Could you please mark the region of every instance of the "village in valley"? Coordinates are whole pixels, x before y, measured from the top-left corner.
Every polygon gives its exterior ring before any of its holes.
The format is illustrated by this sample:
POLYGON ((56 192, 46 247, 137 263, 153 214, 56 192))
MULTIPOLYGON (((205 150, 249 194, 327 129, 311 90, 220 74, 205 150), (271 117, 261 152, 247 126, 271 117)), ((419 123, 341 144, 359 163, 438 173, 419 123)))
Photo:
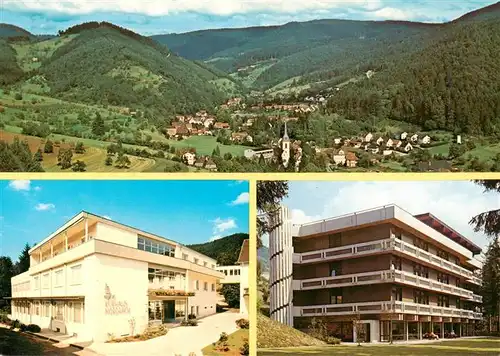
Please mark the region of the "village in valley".
MULTIPOLYGON (((429 154, 434 142, 430 134, 418 131, 405 131, 389 134, 370 132, 361 132, 357 135, 330 137, 328 147, 323 147, 312 141, 304 141, 290 135, 290 126, 294 127, 308 120, 309 115, 320 115, 326 99, 323 95, 304 97, 304 102, 283 104, 273 103, 247 105, 242 97, 232 98, 216 109, 217 114, 209 114, 205 109, 193 115, 177 115, 164 134, 171 140, 186 140, 194 136, 215 136, 220 144, 240 145, 245 147, 243 154, 244 158, 261 166, 272 165, 277 169, 288 171, 363 171, 370 170, 391 171, 391 163, 406 162, 400 169, 419 171, 457 171, 445 154, 429 154), (258 120, 270 138, 265 142, 254 138, 263 133, 254 127, 258 120), (303 165, 304 151, 308 154, 308 164, 303 165), (310 170, 313 162, 320 162, 310 170)), ((177 152, 183 163, 191 167, 213 171, 219 170, 213 158, 217 151, 211 155, 198 155, 194 146, 177 152)), ((438 144, 455 147, 463 144, 461 135, 447 135, 451 142, 438 142, 438 144)), ((226 155, 223 159, 229 160, 233 157, 226 155)))

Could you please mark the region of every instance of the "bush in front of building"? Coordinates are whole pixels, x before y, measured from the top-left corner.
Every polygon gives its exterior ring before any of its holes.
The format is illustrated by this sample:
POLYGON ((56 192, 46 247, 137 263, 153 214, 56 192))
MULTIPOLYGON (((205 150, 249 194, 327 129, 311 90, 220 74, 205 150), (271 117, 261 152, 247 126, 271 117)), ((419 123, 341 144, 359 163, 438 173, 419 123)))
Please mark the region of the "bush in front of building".
POLYGON ((213 344, 216 350, 216 351, 223 352, 227 352, 230 350, 228 342, 229 338, 227 333, 223 332, 222 332, 218 341, 213 344))
POLYGON ((41 329, 38 325, 34 324, 29 324, 28 326, 27 324, 26 331, 33 332, 40 332, 41 330, 41 329))
POLYGON ((11 325, 12 321, 8 318, 7 314, 0 314, 0 323, 6 324, 7 325, 11 325))
POLYGON ((187 320, 183 320, 181 323, 181 326, 196 326, 198 325, 198 321, 195 319, 191 319, 187 320))
POLYGON ((239 308, 240 306, 240 288, 239 284, 225 284, 221 289, 221 293, 224 297, 225 301, 231 309, 232 308, 239 308))
POLYGON ((311 323, 308 328, 309 330, 309 335, 328 344, 340 344, 340 340, 336 338, 329 335, 327 324, 323 322, 323 321, 319 319, 313 318, 311 321, 311 323))
POLYGON ((13 321, 12 321, 10 329, 19 329, 22 323, 18 320, 17 319, 13 321))
POLYGON ((189 314, 188 316, 188 320, 196 319, 196 315, 194 314, 189 314))
POLYGON ((242 329, 249 329, 249 320, 247 319, 237 319, 236 322, 237 326, 242 329))

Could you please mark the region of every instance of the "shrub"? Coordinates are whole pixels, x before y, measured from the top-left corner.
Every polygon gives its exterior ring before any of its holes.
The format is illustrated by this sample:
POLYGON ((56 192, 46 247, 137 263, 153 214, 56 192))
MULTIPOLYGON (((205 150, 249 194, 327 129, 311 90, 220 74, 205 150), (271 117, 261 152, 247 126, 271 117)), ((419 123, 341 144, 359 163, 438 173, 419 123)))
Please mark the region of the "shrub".
POLYGON ((19 328, 21 332, 23 332, 27 330, 27 325, 23 323, 20 323, 19 328))
POLYGON ((249 345, 248 341, 245 341, 245 342, 241 348, 240 349, 240 354, 245 356, 248 355, 249 355, 249 345))
POLYGON ((196 319, 196 315, 194 314, 189 314, 188 316, 188 320, 195 319, 196 319))
POLYGON ((339 344, 340 340, 329 335, 329 333, 327 325, 321 320, 319 320, 315 318, 313 318, 309 327, 309 334, 313 337, 320 340, 325 342, 328 344, 339 344))
POLYGON ((221 342, 227 342, 228 340, 228 334, 224 332, 222 332, 218 341, 221 342))
POLYGON ((20 321, 16 319, 16 320, 13 321, 11 325, 11 329, 12 329, 20 328, 21 323, 20 321))
POLYGON ((29 324, 28 326, 27 324, 26 330, 32 332, 40 332, 41 330, 41 329, 38 325, 34 324, 29 324))
POLYGON ((6 314, 0 314, 0 323, 9 324, 11 321, 6 314))
POLYGON ((242 329, 249 329, 249 321, 246 319, 237 319, 236 322, 237 326, 242 329))
POLYGON ((195 319, 191 319, 187 320, 183 320, 181 323, 181 326, 196 326, 198 325, 198 321, 195 319))
POLYGON ((20 93, 16 93, 14 98, 16 99, 14 100, 22 100, 23 98, 22 94, 20 93))

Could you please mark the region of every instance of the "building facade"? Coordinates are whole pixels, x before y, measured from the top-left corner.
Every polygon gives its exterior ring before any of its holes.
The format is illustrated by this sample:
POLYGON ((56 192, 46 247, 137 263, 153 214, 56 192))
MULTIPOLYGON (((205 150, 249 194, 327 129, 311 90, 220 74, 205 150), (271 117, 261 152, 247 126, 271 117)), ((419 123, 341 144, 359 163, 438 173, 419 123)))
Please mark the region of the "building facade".
POLYGON ((280 219, 281 226, 270 234, 271 302, 271 318, 305 331, 313 318, 322 319, 327 325, 331 335, 346 341, 384 342, 394 340, 422 339, 428 332, 433 332, 440 337, 472 335, 475 323, 482 319, 481 306, 482 298, 477 294, 481 281, 477 272, 482 264, 474 257, 480 253, 481 249, 456 231, 431 214, 413 215, 395 205, 391 205, 297 226, 292 226, 287 207, 282 207, 276 218, 280 219), (355 331, 353 320, 360 320, 362 326, 355 331))
POLYGON ((221 284, 239 284, 240 306, 240 313, 243 314, 248 315, 249 299, 249 239, 243 241, 242 247, 241 247, 237 264, 238 265, 222 266, 215 267, 218 271, 224 274, 225 278, 220 281, 221 284))
POLYGON ((200 317, 216 313, 217 294, 215 285, 225 276, 216 270, 216 261, 178 243, 83 211, 30 250, 30 267, 28 271, 12 278, 12 319, 17 319, 26 324, 36 324, 41 327, 76 336, 78 340, 106 341, 111 338, 139 334, 151 323, 175 323, 187 318, 190 313, 200 317))

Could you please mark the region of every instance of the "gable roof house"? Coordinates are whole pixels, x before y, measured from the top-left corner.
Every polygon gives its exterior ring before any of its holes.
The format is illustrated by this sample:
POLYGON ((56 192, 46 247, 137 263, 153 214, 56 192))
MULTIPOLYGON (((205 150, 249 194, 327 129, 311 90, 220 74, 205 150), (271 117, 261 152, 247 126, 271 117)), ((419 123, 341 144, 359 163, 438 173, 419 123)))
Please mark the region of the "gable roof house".
POLYGON ((353 152, 347 152, 346 157, 346 166, 351 168, 355 168, 357 166, 358 160, 358 159, 355 153, 353 152))

